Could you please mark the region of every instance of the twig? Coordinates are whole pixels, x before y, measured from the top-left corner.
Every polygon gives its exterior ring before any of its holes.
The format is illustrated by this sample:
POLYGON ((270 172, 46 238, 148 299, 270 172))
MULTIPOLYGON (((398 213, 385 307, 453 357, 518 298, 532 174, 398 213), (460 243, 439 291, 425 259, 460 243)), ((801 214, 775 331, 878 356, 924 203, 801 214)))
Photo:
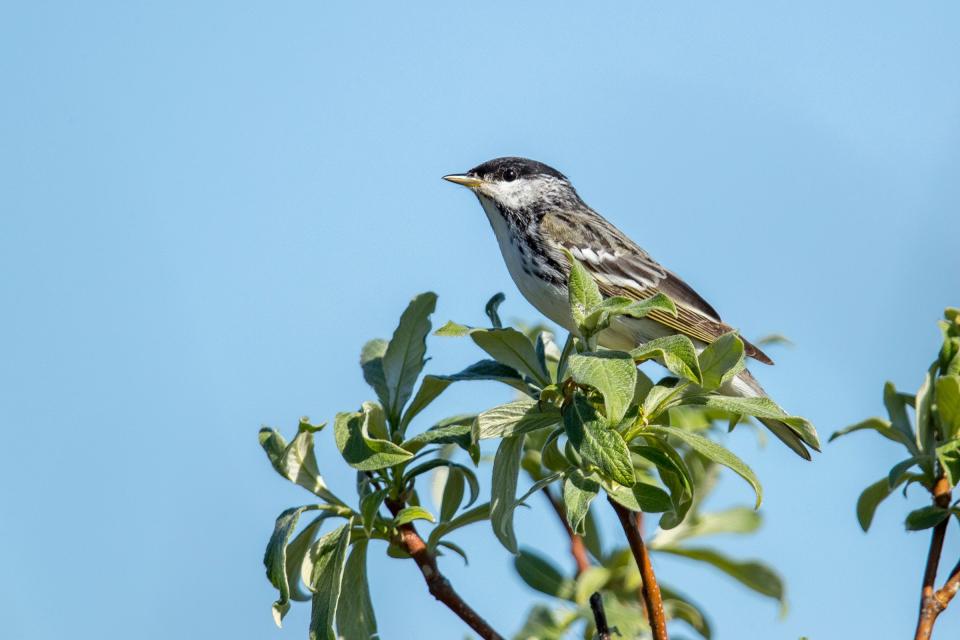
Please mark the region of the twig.
POLYGON ((617 514, 641 574, 643 600, 646 607, 648 620, 654 640, 668 640, 668 636, 662 598, 652 565, 649 553, 642 539, 642 533, 635 513, 627 509, 608 496, 608 500, 617 514))
POLYGON ((942 588, 936 592, 935 597, 941 604, 944 609, 960 590, 960 562, 959 560, 952 570, 950 576, 942 588))
MULTIPOLYGON (((949 517, 934 527, 931 538, 923 580, 919 615, 914 640, 929 640, 937 618, 960 588, 960 562, 954 569, 946 584, 939 591, 935 589, 935 582, 949 517)), ((941 475, 931 491, 935 504, 943 508, 949 508, 951 497, 951 487, 945 476, 941 475)))
MULTIPOLYGON (((486 621, 459 596, 445 576, 440 572, 434 555, 420 536, 411 522, 398 527, 400 544, 414 560, 420 569, 430 593, 445 605, 485 640, 505 640, 486 621)), ((384 503, 395 517, 404 507, 404 503, 400 501, 388 500, 384 503)))
POLYGON ((543 491, 559 518, 567 533, 570 540, 570 551, 576 563, 577 569, 577 575, 579 575, 588 569, 591 565, 582 537, 575 533, 568 521, 566 515, 565 507, 555 495, 550 491, 549 487, 544 487, 543 491))
POLYGON ((601 594, 598 592, 594 592, 589 599, 589 603, 594 617, 598 640, 611 640, 611 634, 606 617, 601 594))

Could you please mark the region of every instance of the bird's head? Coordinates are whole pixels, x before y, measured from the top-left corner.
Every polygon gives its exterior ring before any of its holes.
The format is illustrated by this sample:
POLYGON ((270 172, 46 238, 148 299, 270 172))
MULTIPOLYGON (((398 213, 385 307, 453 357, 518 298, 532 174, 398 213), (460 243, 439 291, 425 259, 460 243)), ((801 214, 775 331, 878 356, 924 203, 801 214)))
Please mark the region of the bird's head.
POLYGON ((504 157, 488 161, 462 174, 455 174, 444 176, 445 180, 464 186, 474 191, 481 200, 488 199, 500 208, 518 212, 527 212, 547 206, 558 206, 570 202, 579 202, 579 197, 567 178, 558 171, 547 165, 540 162, 518 157, 504 157))

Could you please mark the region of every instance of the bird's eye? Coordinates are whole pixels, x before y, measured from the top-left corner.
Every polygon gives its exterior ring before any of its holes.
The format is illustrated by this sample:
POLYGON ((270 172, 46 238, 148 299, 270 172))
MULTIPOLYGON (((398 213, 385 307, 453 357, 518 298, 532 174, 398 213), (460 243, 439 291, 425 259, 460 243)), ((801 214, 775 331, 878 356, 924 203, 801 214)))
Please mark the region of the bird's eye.
POLYGON ((517 171, 512 168, 506 168, 503 173, 503 181, 511 182, 517 179, 518 175, 517 171))

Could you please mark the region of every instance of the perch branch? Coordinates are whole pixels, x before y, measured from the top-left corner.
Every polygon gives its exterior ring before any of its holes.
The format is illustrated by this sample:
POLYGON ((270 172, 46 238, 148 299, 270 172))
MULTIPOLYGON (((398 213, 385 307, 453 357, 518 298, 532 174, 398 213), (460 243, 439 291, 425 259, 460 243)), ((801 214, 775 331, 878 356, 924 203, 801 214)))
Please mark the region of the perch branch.
POLYGON ((639 514, 632 512, 618 503, 608 496, 608 500, 617 514, 641 574, 643 599, 647 612, 648 622, 650 626, 654 640, 668 640, 668 636, 662 598, 652 565, 649 552, 643 540, 638 518, 639 514))
MULTIPOLYGON (((398 527, 399 536, 397 541, 414 560, 420 569, 430 593, 460 618, 484 640, 505 640, 484 619, 459 596, 445 576, 440 572, 434 555, 420 536, 411 522, 398 527)), ((405 507, 402 501, 387 500, 386 505, 395 516, 405 507)))

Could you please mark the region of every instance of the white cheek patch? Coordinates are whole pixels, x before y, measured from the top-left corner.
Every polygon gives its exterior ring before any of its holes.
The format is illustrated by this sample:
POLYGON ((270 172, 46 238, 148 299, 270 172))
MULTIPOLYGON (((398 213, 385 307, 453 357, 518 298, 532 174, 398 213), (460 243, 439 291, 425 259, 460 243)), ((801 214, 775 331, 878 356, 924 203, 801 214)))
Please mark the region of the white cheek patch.
POLYGON ((510 182, 499 182, 490 184, 488 188, 497 201, 506 207, 512 209, 519 209, 528 207, 542 196, 542 188, 539 180, 521 180, 510 182))
POLYGON ((560 199, 566 193, 565 189, 569 189, 569 185, 555 178, 549 177, 536 177, 532 178, 524 178, 510 182, 491 182, 486 184, 484 188, 488 195, 504 206, 511 209, 523 209, 540 202, 560 199))

